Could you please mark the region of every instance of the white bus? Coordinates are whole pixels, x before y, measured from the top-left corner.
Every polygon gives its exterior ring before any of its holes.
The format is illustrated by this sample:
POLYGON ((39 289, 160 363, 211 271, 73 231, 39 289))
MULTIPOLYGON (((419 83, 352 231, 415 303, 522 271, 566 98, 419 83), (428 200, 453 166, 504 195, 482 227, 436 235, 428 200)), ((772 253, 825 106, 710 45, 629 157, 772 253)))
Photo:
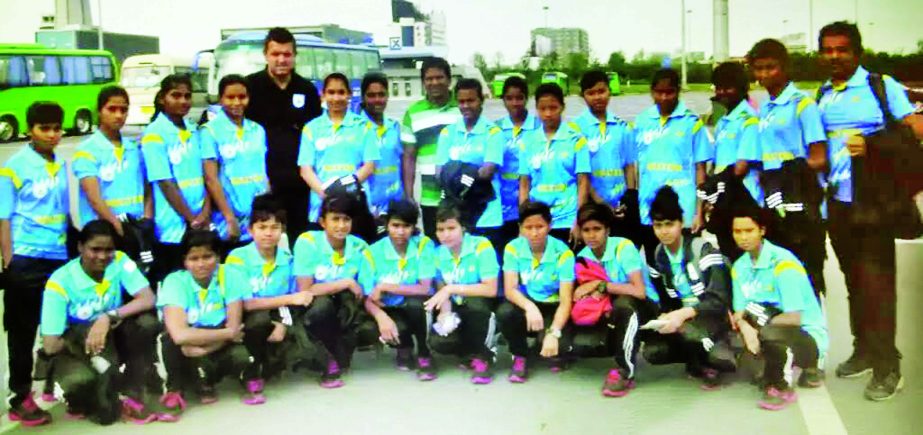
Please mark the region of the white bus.
POLYGON ((132 125, 144 125, 149 123, 154 112, 154 98, 159 88, 161 80, 167 76, 174 73, 189 74, 192 80, 193 88, 193 96, 192 109, 187 117, 192 120, 197 120, 202 111, 207 105, 207 92, 208 80, 214 59, 210 56, 181 57, 158 54, 146 54, 128 57, 122 64, 120 85, 128 91, 130 101, 128 118, 125 124, 132 125))

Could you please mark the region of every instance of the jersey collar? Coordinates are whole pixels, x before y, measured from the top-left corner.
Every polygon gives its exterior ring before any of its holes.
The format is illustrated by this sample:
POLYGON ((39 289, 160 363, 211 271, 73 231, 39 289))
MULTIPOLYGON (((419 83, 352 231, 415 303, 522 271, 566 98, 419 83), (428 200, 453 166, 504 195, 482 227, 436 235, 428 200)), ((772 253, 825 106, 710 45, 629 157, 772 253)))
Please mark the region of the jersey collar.
MULTIPOLYGON (((521 126, 522 131, 526 131, 533 130, 539 128, 541 124, 538 119, 532 112, 527 112, 526 118, 521 126)), ((512 130, 514 126, 511 116, 508 115, 496 121, 497 126, 504 130, 512 130)))
POLYGON ((794 97, 798 90, 793 81, 790 81, 780 94, 774 99, 771 98, 767 100, 767 104, 774 105, 785 105, 794 97))

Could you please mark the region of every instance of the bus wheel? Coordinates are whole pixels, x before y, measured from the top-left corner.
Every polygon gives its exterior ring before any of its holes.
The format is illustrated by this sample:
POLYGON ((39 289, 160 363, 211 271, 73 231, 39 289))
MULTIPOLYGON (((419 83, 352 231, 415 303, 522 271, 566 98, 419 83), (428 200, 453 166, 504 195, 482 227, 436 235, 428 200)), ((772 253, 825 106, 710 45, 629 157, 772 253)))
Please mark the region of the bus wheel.
POLYGON ((6 116, 0 117, 0 142, 7 142, 15 140, 18 138, 18 125, 14 117, 8 115, 6 116))
POLYGON ((85 135, 90 133, 92 128, 92 120, 90 112, 86 110, 79 110, 75 117, 73 132, 76 135, 85 135))

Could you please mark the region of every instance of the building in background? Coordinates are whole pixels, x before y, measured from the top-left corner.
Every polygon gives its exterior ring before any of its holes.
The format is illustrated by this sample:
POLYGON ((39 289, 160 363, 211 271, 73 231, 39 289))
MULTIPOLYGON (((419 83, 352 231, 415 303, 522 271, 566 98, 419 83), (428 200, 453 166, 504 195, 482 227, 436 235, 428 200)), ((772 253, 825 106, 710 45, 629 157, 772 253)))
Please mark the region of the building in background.
MULTIPOLYGON (((298 26, 291 26, 286 28, 294 34, 301 34, 315 36, 327 42, 357 45, 364 44, 369 44, 373 42, 373 35, 368 32, 344 28, 336 24, 319 24, 321 25, 298 26)), ((246 31, 267 31, 271 27, 252 27, 245 28, 221 29, 221 41, 225 40, 230 36, 236 33, 246 31)))
POLYGON ((802 32, 785 35, 779 38, 779 41, 784 44, 790 53, 805 53, 807 50, 807 35, 803 32, 802 32))
POLYGON ((41 16, 35 36, 35 42, 51 48, 66 49, 97 49, 102 48, 112 53, 119 63, 129 56, 140 54, 158 53, 160 49, 159 38, 154 36, 138 35, 122 33, 102 32, 102 47, 100 47, 100 28, 94 24, 90 13, 89 0, 55 0, 55 14, 41 16))
POLYGON ((564 58, 568 55, 574 53, 582 54, 588 56, 590 51, 587 31, 579 28, 537 28, 532 30, 531 37, 536 56, 543 56, 555 52, 559 58, 564 58))

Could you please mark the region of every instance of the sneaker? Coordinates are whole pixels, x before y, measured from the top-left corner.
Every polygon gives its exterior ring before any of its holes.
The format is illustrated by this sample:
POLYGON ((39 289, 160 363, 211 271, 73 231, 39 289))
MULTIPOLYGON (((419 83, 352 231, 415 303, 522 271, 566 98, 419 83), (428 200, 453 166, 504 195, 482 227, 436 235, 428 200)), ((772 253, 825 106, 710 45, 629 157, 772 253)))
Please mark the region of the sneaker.
POLYGON ((412 349, 409 348, 397 349, 396 364, 396 368, 400 371, 410 371, 412 367, 413 363, 413 354, 412 349))
POLYGON ((432 358, 426 357, 419 357, 417 360, 417 365, 418 369, 417 376, 418 380, 423 381, 430 381, 436 379, 437 375, 435 367, 433 363, 432 358))
POLYGON ((904 379, 900 373, 896 370, 881 378, 874 376, 865 388, 864 394, 867 399, 874 401, 884 401, 893 398, 903 387, 904 379))
POLYGON ((329 389, 342 387, 345 384, 341 378, 341 371, 337 362, 335 359, 331 358, 328 362, 327 368, 324 374, 322 375, 320 385, 323 388, 329 389))
POLYGON ((163 422, 174 422, 178 421, 180 416, 185 409, 187 405, 182 393, 169 391, 160 397, 159 403, 166 409, 166 412, 158 413, 157 416, 157 420, 163 422))
POLYGON ((607 397, 623 397, 628 394, 630 390, 634 388, 635 384, 633 380, 628 378, 624 370, 612 368, 608 373, 602 389, 602 394, 607 397))
POLYGON ((792 388, 780 389, 773 387, 768 387, 762 400, 758 401, 758 406, 763 409, 775 411, 781 410, 797 400, 797 394, 792 388))
POLYGON ((247 393, 242 400, 243 403, 249 405, 259 405, 265 403, 267 398, 263 395, 264 383, 263 379, 254 379, 246 382, 246 387, 247 393))
POLYGON ((708 352, 708 365, 722 372, 731 372, 735 371, 737 367, 736 358, 734 352, 726 341, 721 341, 713 345, 708 352))
POLYGON ((717 369, 708 367, 701 370, 701 375, 702 383, 700 387, 703 391, 713 391, 717 390, 721 388, 722 384, 721 372, 717 369))
POLYGON ((528 374, 527 367, 527 361, 525 357, 519 356, 513 356, 513 364, 508 378, 510 382, 515 383, 522 383, 526 382, 528 374))
POLYGON ((51 422, 51 415, 47 412, 38 407, 33 398, 31 391, 18 406, 12 407, 8 410, 8 416, 11 421, 19 421, 23 426, 30 427, 45 424, 51 422))
POLYGON ((69 420, 76 421, 83 420, 87 417, 84 412, 68 407, 65 411, 65 418, 69 420))
POLYGON ((157 415, 147 410, 142 402, 140 402, 130 397, 124 397, 121 402, 122 404, 122 417, 126 420, 139 425, 150 423, 158 419, 157 415))
POLYGON ((559 373, 565 370, 566 366, 566 362, 564 358, 560 357, 554 357, 549 360, 550 366, 549 368, 552 373, 559 373))
POLYGON ((200 401, 203 405, 206 405, 215 403, 219 400, 217 392, 214 385, 202 384, 198 390, 198 394, 200 401))
POLYGON ((836 371, 836 376, 842 378, 855 378, 860 377, 872 372, 872 368, 871 363, 857 353, 854 352, 847 360, 837 366, 836 371))
POLYGON ((804 388, 817 388, 823 385, 825 374, 823 370, 816 368, 807 368, 802 370, 798 380, 798 386, 804 388))
POLYGON ((54 393, 55 392, 43 392, 40 398, 44 402, 49 403, 53 403, 57 402, 57 398, 54 393))
POLYGON ((472 383, 482 385, 491 383, 492 379, 492 375, 490 371, 489 363, 486 361, 475 357, 471 362, 471 366, 473 373, 470 379, 472 383))

